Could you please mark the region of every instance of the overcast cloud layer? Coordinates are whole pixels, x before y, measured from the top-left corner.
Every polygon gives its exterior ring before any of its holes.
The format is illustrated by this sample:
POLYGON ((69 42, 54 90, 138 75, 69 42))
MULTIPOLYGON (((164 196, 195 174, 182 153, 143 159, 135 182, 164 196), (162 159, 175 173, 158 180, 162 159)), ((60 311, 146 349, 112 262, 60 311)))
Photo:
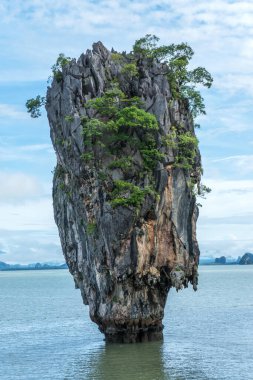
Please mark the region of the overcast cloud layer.
POLYGON ((212 188, 212 193, 202 203, 198 225, 198 237, 203 255, 219 256, 223 254, 235 256, 241 255, 246 251, 253 251, 252 231, 253 227, 253 136, 252 129, 253 111, 252 107, 253 99, 253 1, 214 0, 209 2, 189 0, 130 1, 46 0, 27 0, 22 2, 18 0, 1 0, 0 5, 1 28, 0 33, 0 201, 0 261, 14 262, 63 261, 57 231, 53 219, 51 195, 51 180, 55 159, 49 138, 49 131, 45 114, 40 120, 30 120, 24 106, 26 99, 45 92, 50 69, 60 51, 71 57, 77 57, 99 39, 109 48, 113 47, 119 51, 130 50, 134 41, 148 33, 155 34, 161 38, 161 43, 188 42, 195 51, 192 66, 205 66, 214 76, 214 84, 211 90, 203 92, 206 102, 207 116, 199 118, 201 128, 198 132, 204 168, 204 183, 212 188))

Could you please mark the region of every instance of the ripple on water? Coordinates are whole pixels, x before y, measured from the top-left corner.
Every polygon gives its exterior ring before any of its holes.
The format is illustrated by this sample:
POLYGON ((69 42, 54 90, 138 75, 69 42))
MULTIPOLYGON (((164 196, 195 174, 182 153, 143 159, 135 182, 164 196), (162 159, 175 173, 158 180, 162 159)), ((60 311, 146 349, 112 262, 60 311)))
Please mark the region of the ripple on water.
POLYGON ((173 290, 169 293, 164 322, 164 342, 156 342, 131 345, 109 345, 104 343, 103 338, 94 324, 90 322, 87 308, 82 305, 80 294, 74 288, 72 279, 67 271, 0 272, 0 317, 1 321, 0 332, 0 380, 41 380, 45 379, 84 380, 192 380, 244 380, 253 379, 253 362, 252 358, 253 346, 252 322, 253 318, 253 267, 234 267, 200 267, 200 289, 195 293, 190 288, 178 293, 173 290))

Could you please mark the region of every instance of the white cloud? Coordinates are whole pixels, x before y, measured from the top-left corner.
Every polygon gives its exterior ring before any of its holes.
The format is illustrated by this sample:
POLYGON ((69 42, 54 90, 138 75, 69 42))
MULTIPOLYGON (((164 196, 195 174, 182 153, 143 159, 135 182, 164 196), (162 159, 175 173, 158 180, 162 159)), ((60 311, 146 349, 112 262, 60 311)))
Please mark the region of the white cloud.
POLYGON ((235 172, 237 171, 238 174, 243 175, 253 175, 253 155, 236 155, 234 156, 225 157, 218 159, 213 160, 210 162, 216 163, 220 163, 224 164, 224 163, 230 166, 233 166, 235 172))
MULTIPOLYGON (((161 37, 163 43, 187 41, 196 49, 196 62, 201 63, 214 73, 222 76, 219 86, 237 91, 243 88, 247 90, 253 87, 247 81, 247 77, 252 77, 252 61, 253 9, 251 0, 238 3, 232 3, 227 0, 217 0, 208 3, 204 1, 182 0, 175 2, 153 0, 152 2, 140 1, 104 1, 74 0, 70 1, 28 0, 24 2, 13 0, 10 7, 9 0, 2 0, 1 18, 6 26, 15 23, 17 29, 22 28, 22 57, 27 56, 28 61, 32 59, 34 69, 29 71, 30 77, 37 71, 38 75, 42 74, 41 68, 49 69, 53 56, 66 48, 74 54, 79 55, 81 51, 88 47, 93 40, 102 39, 110 48, 113 43, 115 48, 130 49, 134 40, 147 33, 155 33, 161 37), (118 39, 119 32, 122 37, 118 39), (29 46, 33 46, 32 52, 29 46)), ((15 46, 17 52, 20 43, 13 38, 15 46)))
POLYGON ((34 231, 46 233, 56 233, 56 228, 53 216, 53 210, 51 194, 51 184, 41 181, 36 177, 20 172, 16 173, 0 171, 0 180, 1 184, 0 191, 0 230, 4 231, 2 245, 0 245, 0 249, 9 252, 10 250, 8 241, 5 236, 11 232, 15 235, 17 231, 29 232, 34 231))
POLYGON ((52 161, 54 154, 53 147, 49 144, 42 144, 24 145, 16 146, 8 144, 0 144, 0 158, 1 162, 18 161, 16 162, 25 161, 35 162, 35 158, 38 163, 40 161, 52 161))
POLYGON ((25 264, 37 262, 56 262, 60 263, 64 262, 64 258, 62 252, 58 235, 56 228, 50 232, 44 231, 26 231, 14 230, 12 231, 0 230, 0 250, 4 250, 5 254, 1 256, 1 260, 10 263, 16 263, 25 264))
MULTIPOLYGON (((236 240, 230 238, 225 240, 224 238, 216 240, 212 239, 207 239, 213 231, 212 227, 208 227, 205 232, 199 231, 198 235, 206 234, 206 240, 200 240, 199 243, 202 256, 211 256, 218 257, 223 255, 228 256, 236 257, 241 256, 246 252, 253 252, 253 241, 248 239, 244 239, 236 240)), ((226 232, 226 226, 221 226, 224 232, 226 232)), ((247 231, 244 232, 247 233, 247 231)))
POLYGON ((21 119, 29 119, 29 117, 27 113, 19 110, 19 107, 7 104, 0 104, 0 118, 7 118, 20 120, 21 119))
MULTIPOLYGON (((212 146, 213 150, 207 160, 209 175, 214 175, 213 179, 203 181, 214 190, 203 203, 199 224, 200 241, 210 240, 209 250, 215 241, 219 241, 218 246, 224 249, 230 244, 231 251, 236 246, 247 249, 244 243, 250 233, 251 226, 247 227, 246 221, 252 217, 252 200, 253 193, 251 181, 228 181, 217 179, 225 176, 233 168, 233 174, 236 179, 242 174, 247 175, 252 173, 252 155, 234 148, 240 134, 247 136, 252 127, 253 69, 252 65, 253 55, 253 1, 232 2, 228 0, 199 1, 189 0, 178 0, 172 3, 167 0, 140 1, 104 0, 100 1, 78 0, 34 0, 18 1, 1 0, 0 15, 2 23, 1 54, 1 81, 28 81, 42 79, 46 81, 52 64, 58 53, 62 51, 71 56, 78 56, 96 40, 102 40, 109 49, 112 45, 119 50, 130 50, 134 40, 148 33, 156 34, 161 37, 161 42, 165 44, 187 41, 194 48, 193 66, 204 66, 212 73, 215 79, 214 85, 207 97, 207 116, 203 121, 203 125, 208 125, 207 129, 201 130, 199 134, 205 148, 212 146), (12 65, 9 58, 15 50, 15 59, 12 65), (218 162, 214 157, 221 157, 218 162)), ((52 213, 51 200, 41 195, 41 183, 34 178, 26 178, 24 190, 21 189, 21 182, 17 177, 8 180, 1 190, 3 196, 18 200, 18 204, 7 203, 0 211, 0 226, 5 229, 5 233, 19 231, 27 235, 29 228, 37 231, 55 231, 52 213), (15 192, 11 181, 17 184, 15 192), (28 200, 37 192, 37 198, 28 200)), ((32 165, 48 161, 53 155, 51 145, 41 144, 14 147, 1 144, 0 149, 1 163, 10 165, 15 164, 32 165)), ((3 120, 28 120, 28 115, 17 106, 0 103, 0 112, 3 120)), ((24 238, 20 239, 9 248, 14 252, 21 252, 23 244, 31 254, 36 248, 36 244, 31 242, 28 247, 24 238)), ((252 137, 247 139, 249 144, 252 143, 252 137)))
MULTIPOLYGON (((253 97, 253 87, 252 80, 253 70, 249 69, 250 64, 251 65, 250 61, 249 63, 244 62, 245 66, 249 66, 240 68, 242 61, 243 63, 243 58, 239 56, 234 63, 238 71, 239 72, 234 72, 226 73, 225 69, 224 67, 223 74, 218 75, 214 85, 218 89, 222 90, 223 93, 226 94, 226 97, 231 96, 244 92, 243 95, 248 94, 253 97), (240 60, 240 62, 236 61, 240 60)), ((226 63, 224 60, 224 66, 226 63)))
POLYGON ((230 156, 218 159, 215 159, 211 161, 213 162, 217 162, 228 161, 232 160, 235 161, 240 160, 238 161, 242 160, 243 163, 247 162, 247 164, 250 160, 250 163, 253 159, 253 155, 237 155, 233 156, 230 156))
POLYGON ((246 251, 252 249, 253 243, 252 233, 253 227, 253 180, 231 180, 205 179, 205 184, 212 188, 212 192, 208 194, 207 199, 201 202, 203 206, 200 210, 200 215, 198 223, 198 236, 203 256, 216 250, 220 253, 235 256, 241 255, 246 251))
POLYGON ((18 203, 0 203, 0 229, 7 231, 49 231, 55 230, 55 225, 53 215, 53 211, 52 202, 51 198, 44 198, 46 197, 33 200, 28 200, 18 203))
POLYGON ((203 203, 203 207, 201 211, 201 216, 211 220, 212 219, 223 218, 230 217, 239 222, 239 218, 242 216, 246 216, 251 215, 253 219, 253 180, 231 180, 209 179, 205 179, 205 184, 212 189, 212 193, 208 194, 207 199, 203 203))
MULTIPOLYGON (((235 153, 246 150, 247 151, 251 151, 250 146, 247 146, 247 135, 245 132, 245 137, 242 142, 240 137, 237 142, 237 139, 231 139, 230 142, 223 139, 222 138, 220 143, 217 143, 215 148, 215 139, 213 143, 213 151, 208 154, 202 155, 202 160, 204 167, 204 173, 207 173, 208 177, 213 179, 213 186, 221 180, 228 181, 234 180, 237 181, 239 186, 246 180, 253 180, 253 154, 235 154, 235 153), (228 153, 233 154, 228 156, 224 153, 228 153), (217 155, 221 155, 221 157, 217 158, 217 155), (216 182, 215 182, 214 178, 216 178, 216 182)), ((210 136, 208 140, 205 135, 206 141, 204 146, 210 146, 210 136)), ((205 183, 207 179, 203 178, 203 182, 205 183)), ((229 135, 224 134, 224 138, 229 135)), ((203 141, 203 135, 202 138, 203 141)))
POLYGON ((57 228, 54 221, 53 212, 52 200, 51 196, 45 196, 48 192, 49 184, 41 182, 35 177, 22 173, 6 173, 0 172, 0 182, 1 180, 0 195, 0 253, 5 252, 4 261, 9 262, 27 263, 37 261, 45 262, 46 261, 54 261, 63 262, 57 228))
POLYGON ((1 182, 0 191, 0 203, 5 203, 11 200, 18 201, 31 198, 32 197, 37 197, 38 195, 43 193, 43 189, 37 178, 34 177, 21 172, 17 173, 13 173, 0 171, 0 184, 1 182))
POLYGON ((29 152, 45 151, 53 151, 53 149, 51 145, 49 144, 34 144, 32 145, 28 145, 20 146, 18 147, 20 151, 29 152))

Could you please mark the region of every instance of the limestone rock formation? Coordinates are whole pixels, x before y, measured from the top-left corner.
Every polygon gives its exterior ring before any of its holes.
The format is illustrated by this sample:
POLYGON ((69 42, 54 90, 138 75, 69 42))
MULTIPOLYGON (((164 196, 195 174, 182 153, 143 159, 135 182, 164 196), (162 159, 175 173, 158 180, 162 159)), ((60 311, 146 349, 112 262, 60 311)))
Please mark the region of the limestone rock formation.
POLYGON ((245 253, 242 257, 239 262, 240 265, 249 265, 251 264, 252 266, 253 262, 253 254, 251 253, 245 253))
POLYGON ((225 265, 226 263, 226 257, 224 256, 222 256, 218 258, 215 258, 215 264, 220 264, 225 265))
MULTIPOLYGON (((99 41, 77 60, 73 60, 63 67, 62 78, 55 78, 48 89, 46 105, 52 141, 57 157, 53 186, 54 215, 59 231, 63 252, 76 286, 80 289, 84 304, 89 305, 90 317, 105 335, 107 342, 135 342, 162 338, 164 309, 168 293, 171 287, 178 289, 188 286, 189 281, 195 290, 197 286, 199 250, 196 238, 196 222, 198 215, 195 196, 192 191, 190 182, 199 183, 201 169, 200 156, 197 147, 191 171, 175 164, 176 155, 173 143, 163 145, 162 140, 171 135, 175 127, 194 136, 193 121, 185 103, 172 98, 166 72, 166 65, 155 60, 140 58, 136 60, 137 74, 122 69, 132 62, 124 52, 119 58, 116 52, 110 53, 99 41), (139 97, 143 103, 142 108, 156 117, 158 128, 154 137, 162 157, 153 163, 152 175, 143 169, 145 160, 140 152, 140 145, 143 139, 142 130, 128 128, 129 140, 110 141, 116 152, 106 150, 102 144, 88 148, 84 140, 84 124, 96 116, 96 110, 86 106, 90 99, 100 98, 115 83, 128 98, 139 97), (142 197, 140 202, 112 204, 116 183, 127 182, 136 187, 126 189, 122 197, 125 201, 133 189, 142 197), (112 164, 119 161, 118 155, 132 159, 130 170, 125 170, 124 165, 112 164), (155 191, 143 191, 152 185, 155 191), (93 158, 88 155, 92 150, 93 158)), ((108 123, 105 116, 100 119, 108 123)))

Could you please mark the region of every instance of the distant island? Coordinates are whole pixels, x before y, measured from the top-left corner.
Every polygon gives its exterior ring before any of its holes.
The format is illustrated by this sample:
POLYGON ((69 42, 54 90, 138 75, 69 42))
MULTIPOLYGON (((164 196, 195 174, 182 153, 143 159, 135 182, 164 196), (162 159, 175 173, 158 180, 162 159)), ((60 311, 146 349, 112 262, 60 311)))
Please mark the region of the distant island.
POLYGON ((68 267, 66 263, 62 264, 42 263, 36 263, 23 265, 19 264, 9 264, 0 261, 0 271, 8 271, 27 270, 39 270, 58 269, 67 269, 68 267))
POLYGON ((252 265, 253 263, 253 254, 251 253, 245 253, 239 262, 240 265, 252 265))
MULTIPOLYGON (((242 257, 235 258, 223 256, 219 257, 208 257, 206 256, 200 257, 200 261, 199 265, 253 265, 253 253, 246 252, 242 257)), ((19 264, 10 264, 0 261, 0 271, 6 271, 29 270, 39 270, 62 269, 69 269, 66 263, 61 264, 53 263, 41 263, 23 264, 25 265, 19 264)))
POLYGON ((206 256, 200 257, 200 265, 249 265, 253 264, 253 254, 248 252, 241 257, 236 258, 223 256, 214 258, 215 257, 204 257, 206 256))

